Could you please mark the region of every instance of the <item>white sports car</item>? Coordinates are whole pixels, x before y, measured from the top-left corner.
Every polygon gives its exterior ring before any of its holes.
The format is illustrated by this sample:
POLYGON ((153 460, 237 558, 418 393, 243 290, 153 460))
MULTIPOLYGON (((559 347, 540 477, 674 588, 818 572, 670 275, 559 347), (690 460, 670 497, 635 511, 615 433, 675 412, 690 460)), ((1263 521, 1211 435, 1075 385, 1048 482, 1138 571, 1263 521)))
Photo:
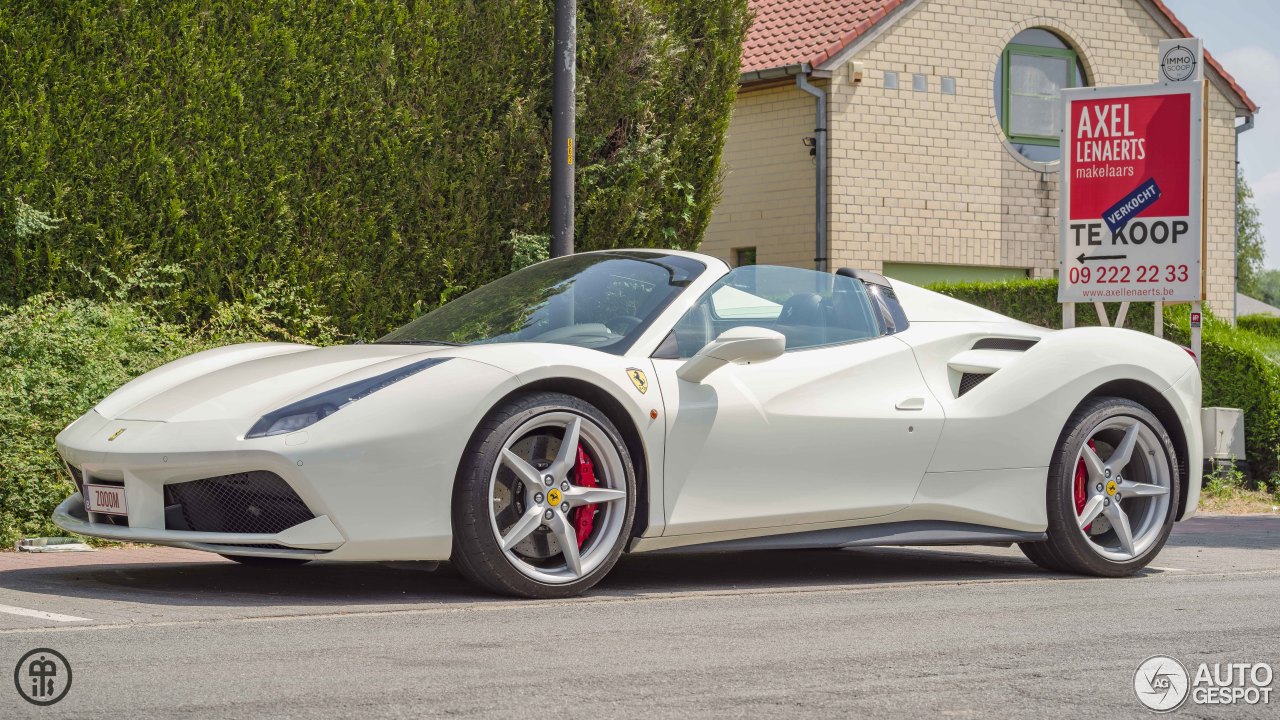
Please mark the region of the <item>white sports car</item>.
POLYGON ((624 551, 1018 543, 1031 560, 1053 570, 1111 576, 1134 574, 1160 551, 1174 522, 1195 510, 1201 474, 1200 377, 1192 356, 1174 344, 1122 328, 1046 331, 907 284, 856 271, 829 273, 775 266, 730 267, 694 253, 636 250, 595 252, 546 261, 507 276, 426 314, 374 343, 321 348, 285 343, 242 344, 199 353, 152 371, 124 386, 62 432, 56 442, 79 491, 56 508, 54 522, 78 534, 207 550, 244 562, 451 560, 465 576, 499 593, 536 597, 572 596, 599 582, 624 551))

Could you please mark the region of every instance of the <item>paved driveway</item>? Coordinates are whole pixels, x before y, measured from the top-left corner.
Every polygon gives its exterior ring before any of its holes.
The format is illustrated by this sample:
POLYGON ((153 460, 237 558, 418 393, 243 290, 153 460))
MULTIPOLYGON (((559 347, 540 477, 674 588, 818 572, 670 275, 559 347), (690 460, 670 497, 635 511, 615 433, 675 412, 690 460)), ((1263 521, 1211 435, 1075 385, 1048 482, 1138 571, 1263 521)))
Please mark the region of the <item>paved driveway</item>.
MULTIPOLYGON (((1137 663, 1154 654, 1168 654, 1186 663, 1280 661, 1280 516, 1204 517, 1180 524, 1154 566, 1132 580, 1105 580, 1048 574, 1029 564, 1014 548, 873 549, 627 557, 592 594, 568 601, 516 601, 479 594, 446 566, 433 573, 409 566, 317 564, 280 571, 245 567, 202 553, 168 549, 124 549, 72 555, 0 554, 0 670, 5 674, 27 650, 46 646, 64 654, 75 670, 74 686, 63 701, 49 709, 27 705, 8 681, 0 685, 0 717, 294 717, 549 716, 742 717, 864 714, 907 717, 1149 716, 1136 702, 1132 682, 1137 663)), ((1211 717, 1277 717, 1278 697, 1271 707, 1184 707, 1178 714, 1211 717)))

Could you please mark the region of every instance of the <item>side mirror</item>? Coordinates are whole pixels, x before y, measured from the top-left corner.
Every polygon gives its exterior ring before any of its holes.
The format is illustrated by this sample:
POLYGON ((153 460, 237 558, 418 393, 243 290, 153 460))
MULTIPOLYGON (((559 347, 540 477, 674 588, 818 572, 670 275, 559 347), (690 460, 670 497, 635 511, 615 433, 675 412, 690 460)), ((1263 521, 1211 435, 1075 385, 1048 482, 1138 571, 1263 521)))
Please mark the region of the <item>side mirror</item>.
POLYGON ((781 356, 785 350, 785 337, 780 333, 766 328, 743 326, 728 330, 700 350, 676 371, 677 378, 699 384, 711 373, 729 363, 744 363, 763 362, 781 356))

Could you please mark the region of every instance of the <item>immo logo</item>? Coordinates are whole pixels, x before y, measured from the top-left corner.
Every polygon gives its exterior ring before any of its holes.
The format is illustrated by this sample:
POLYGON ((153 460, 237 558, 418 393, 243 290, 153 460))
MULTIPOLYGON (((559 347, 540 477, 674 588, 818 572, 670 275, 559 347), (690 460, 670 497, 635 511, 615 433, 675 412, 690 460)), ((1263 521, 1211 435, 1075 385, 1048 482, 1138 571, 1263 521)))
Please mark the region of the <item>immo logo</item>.
POLYGON ((1181 82, 1190 78, 1195 72, 1197 62, 1195 54, 1188 47, 1177 45, 1166 51, 1161 59, 1161 71, 1164 78, 1170 81, 1181 82))

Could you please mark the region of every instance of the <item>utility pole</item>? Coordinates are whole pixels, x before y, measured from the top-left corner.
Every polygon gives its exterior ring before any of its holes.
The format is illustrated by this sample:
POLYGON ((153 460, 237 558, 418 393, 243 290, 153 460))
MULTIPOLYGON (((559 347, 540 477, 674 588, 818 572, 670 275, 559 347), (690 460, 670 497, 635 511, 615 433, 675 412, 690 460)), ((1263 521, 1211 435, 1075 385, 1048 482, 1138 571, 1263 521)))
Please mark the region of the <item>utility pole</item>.
POLYGON ((552 236, 550 252, 552 257, 570 256, 574 251, 574 152, 576 115, 576 0, 556 0, 554 16, 553 119, 553 144, 551 156, 551 228, 552 236))

